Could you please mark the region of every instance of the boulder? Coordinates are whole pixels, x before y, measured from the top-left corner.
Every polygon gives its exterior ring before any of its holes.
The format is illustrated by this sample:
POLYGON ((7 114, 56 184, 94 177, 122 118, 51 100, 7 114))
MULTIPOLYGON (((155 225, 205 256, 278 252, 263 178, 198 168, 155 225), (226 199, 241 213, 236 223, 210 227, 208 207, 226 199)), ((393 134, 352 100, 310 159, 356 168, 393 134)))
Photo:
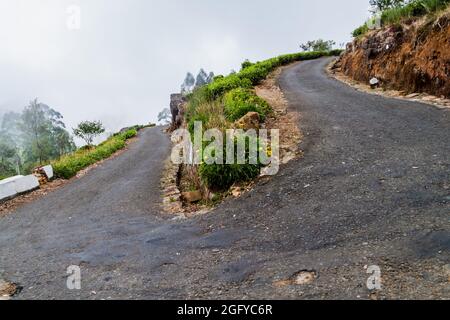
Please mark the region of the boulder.
POLYGON ((256 112, 249 112, 235 123, 235 126, 239 129, 249 130, 252 129, 258 130, 260 127, 260 117, 258 113, 256 112))
POLYGON ((182 193, 182 197, 185 201, 189 203, 193 203, 201 201, 203 199, 202 194, 200 191, 193 191, 191 192, 184 192, 182 193))

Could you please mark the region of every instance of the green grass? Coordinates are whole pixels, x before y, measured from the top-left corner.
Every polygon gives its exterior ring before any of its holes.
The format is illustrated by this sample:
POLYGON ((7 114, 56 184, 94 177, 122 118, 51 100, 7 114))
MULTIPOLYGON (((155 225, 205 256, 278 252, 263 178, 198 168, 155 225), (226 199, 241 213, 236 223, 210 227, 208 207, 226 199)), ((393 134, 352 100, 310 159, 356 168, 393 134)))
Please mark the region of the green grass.
MULTIPOLYGON (((450 0, 415 0, 405 5, 397 8, 388 9, 382 12, 381 17, 381 26, 387 26, 397 24, 408 19, 415 18, 438 13, 447 8, 450 4, 450 0)), ((364 24, 356 29, 352 33, 354 37, 359 37, 365 34, 369 31, 368 23, 364 24)))
POLYGON ((117 151, 125 147, 127 138, 129 139, 137 135, 137 129, 131 129, 126 132, 112 137, 107 140, 96 147, 90 148, 86 148, 84 147, 71 154, 65 156, 58 160, 51 163, 56 177, 65 179, 69 179, 75 176, 78 172, 95 163, 109 157, 117 151))

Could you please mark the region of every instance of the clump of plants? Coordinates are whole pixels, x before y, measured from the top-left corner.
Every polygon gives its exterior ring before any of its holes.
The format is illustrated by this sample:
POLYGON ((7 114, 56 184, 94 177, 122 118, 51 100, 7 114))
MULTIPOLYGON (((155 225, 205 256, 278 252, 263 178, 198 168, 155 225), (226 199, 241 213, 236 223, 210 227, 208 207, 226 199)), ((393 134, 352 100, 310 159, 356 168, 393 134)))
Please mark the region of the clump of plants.
POLYGON ((107 158, 119 150, 125 147, 127 140, 136 136, 138 131, 135 129, 131 129, 123 133, 110 138, 96 147, 89 145, 87 147, 83 147, 71 154, 64 156, 60 159, 51 163, 53 167, 56 178, 57 177, 65 179, 69 179, 75 176, 78 172, 99 161, 107 158))
POLYGON ((136 136, 137 134, 137 130, 133 128, 133 129, 128 130, 122 134, 122 138, 125 140, 131 139, 132 138, 136 136))
MULTIPOLYGON (((233 140, 234 159, 238 159, 238 144, 240 139, 245 142, 245 149, 243 157, 245 163, 223 164, 208 164, 204 162, 199 166, 199 174, 202 181, 211 189, 216 191, 225 190, 227 189, 237 182, 244 182, 251 181, 259 175, 262 166, 257 154, 261 145, 256 137, 252 138, 247 136, 236 136, 233 140), (251 146, 255 146, 254 152, 252 152, 251 146)), ((225 142, 223 150, 223 158, 227 159, 227 146, 225 142)), ((207 160, 205 154, 203 160, 207 160)))

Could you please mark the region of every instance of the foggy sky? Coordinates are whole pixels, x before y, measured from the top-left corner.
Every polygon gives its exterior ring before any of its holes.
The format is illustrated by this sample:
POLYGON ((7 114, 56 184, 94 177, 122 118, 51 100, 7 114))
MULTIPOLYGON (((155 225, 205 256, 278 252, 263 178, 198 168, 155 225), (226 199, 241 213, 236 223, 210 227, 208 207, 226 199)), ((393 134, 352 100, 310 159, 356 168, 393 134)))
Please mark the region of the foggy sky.
POLYGON ((319 38, 331 39, 339 43, 350 41, 350 32, 365 20, 369 1, 363 0, 336 1, 332 0, 279 0, 275 1, 255 0, 72 0, 0 0, 0 112, 7 110, 20 110, 33 99, 37 98, 62 113, 69 128, 73 127, 82 120, 102 120, 111 132, 125 126, 155 121, 159 111, 168 106, 170 93, 178 92, 187 70, 196 74, 200 68, 220 74, 227 74, 232 69, 239 70, 241 62, 246 59, 257 61, 281 54, 299 51, 299 43, 319 38), (66 11, 70 5, 78 5, 81 9, 81 25, 79 30, 69 30, 66 25, 69 15, 66 11))

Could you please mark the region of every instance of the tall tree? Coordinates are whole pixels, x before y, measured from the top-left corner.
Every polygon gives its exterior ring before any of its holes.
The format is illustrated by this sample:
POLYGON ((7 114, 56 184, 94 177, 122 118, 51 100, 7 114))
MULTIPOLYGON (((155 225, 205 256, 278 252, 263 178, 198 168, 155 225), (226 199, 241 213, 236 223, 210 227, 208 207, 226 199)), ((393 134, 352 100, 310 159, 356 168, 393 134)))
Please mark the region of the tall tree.
POLYGON ((17 169, 16 164, 16 155, 17 157, 16 151, 8 142, 3 140, 3 137, 0 136, 0 176, 6 177, 7 176, 13 175, 15 173, 20 174, 17 169))
POLYGON ((189 93, 193 91, 195 85, 195 81, 196 81, 192 73, 188 72, 184 81, 181 87, 181 93, 189 93))
POLYGON ((38 160, 40 164, 49 158, 48 155, 50 147, 51 123, 47 117, 45 108, 36 99, 30 102, 30 105, 25 108, 22 114, 22 118, 21 129, 24 135, 24 141, 26 141, 26 154, 29 161, 38 160))
MULTIPOLYGON (((55 137, 63 131, 66 131, 63 121, 63 117, 60 113, 35 99, 23 111, 21 117, 21 121, 19 125, 23 135, 25 159, 27 162, 37 161, 41 164, 46 161, 59 156, 61 148, 54 142, 58 139, 55 137)), ((70 141, 66 140, 66 147, 70 149, 70 141)))
POLYGON ((76 149, 76 147, 72 137, 67 130, 63 129, 64 128, 56 127, 58 128, 54 128, 53 134, 54 142, 55 147, 56 145, 57 151, 57 157, 59 158, 65 154, 72 152, 76 149))
POLYGON ((319 40, 309 41, 300 45, 300 48, 304 51, 328 51, 332 50, 333 46, 336 44, 335 41, 331 40, 326 41, 322 39, 317 39, 319 40))
MULTIPOLYGON (((14 165, 15 171, 19 176, 21 174, 22 166, 23 161, 21 155, 23 141, 22 140, 22 134, 20 130, 21 114, 14 112, 9 112, 4 115, 2 120, 0 124, 0 142, 3 146, 3 148, 9 148, 14 150, 14 156, 9 158, 9 161, 14 165)), ((0 175, 7 176, 11 174, 11 172, 0 172, 0 175)))
POLYGON ((213 82, 215 76, 214 72, 210 72, 207 77, 206 81, 208 84, 212 82, 213 82))

